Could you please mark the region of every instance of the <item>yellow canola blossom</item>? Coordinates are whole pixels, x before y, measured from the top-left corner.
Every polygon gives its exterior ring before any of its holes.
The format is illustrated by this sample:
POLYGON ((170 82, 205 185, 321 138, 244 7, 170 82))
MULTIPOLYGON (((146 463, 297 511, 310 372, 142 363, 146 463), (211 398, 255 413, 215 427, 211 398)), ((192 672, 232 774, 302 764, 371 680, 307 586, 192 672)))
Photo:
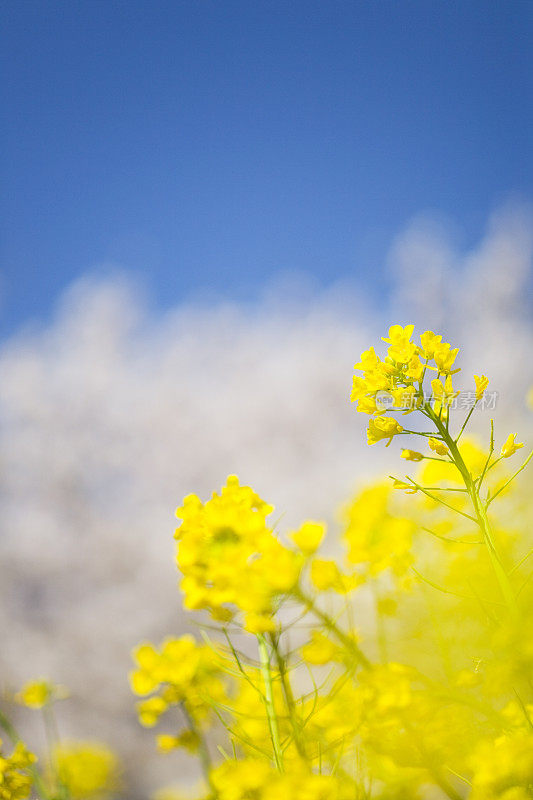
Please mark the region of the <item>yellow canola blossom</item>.
POLYGON ((230 620, 235 610, 243 611, 247 622, 254 632, 272 631, 274 627, 273 615, 279 595, 290 591, 297 582, 302 563, 301 556, 283 545, 276 537, 265 521, 274 508, 267 504, 249 487, 240 485, 237 476, 230 476, 220 494, 214 493, 211 499, 204 503, 195 495, 189 495, 175 513, 182 521, 176 532, 178 543, 177 564, 183 576, 181 584, 185 597, 185 606, 190 609, 208 609, 215 619, 230 620))
POLYGON ((387 447, 390 444, 394 436, 400 433, 404 430, 395 418, 382 416, 370 420, 367 436, 367 440, 369 445, 373 444, 384 439, 388 439, 387 447))
POLYGON ((524 444, 516 441, 517 434, 515 432, 514 434, 510 434, 501 449, 501 453, 502 457, 506 458, 511 456, 515 454, 518 450, 524 447, 524 444))
POLYGON ((428 443, 432 451, 441 456, 445 456, 449 454, 449 451, 447 447, 443 442, 433 436, 428 439, 428 443))
POLYGON ((417 451, 410 449, 404 449, 401 454, 401 457, 409 461, 418 462, 424 460, 424 455, 417 451))
MULTIPOLYGON (((180 706, 186 714, 183 723, 187 732, 191 724, 209 725, 212 715, 212 703, 226 701, 225 684, 223 680, 222 662, 208 645, 199 645, 191 635, 185 635, 179 638, 166 638, 159 648, 148 642, 140 644, 132 653, 137 667, 130 675, 130 681, 133 691, 138 695, 153 695, 138 704, 137 708, 140 722, 146 727, 153 727, 170 707, 180 706)), ((174 747, 182 746, 191 749, 192 739, 186 733, 175 740, 174 747)), ((164 739, 159 743, 162 750, 170 749, 170 740, 164 739)))
POLYGON ((212 772, 211 778, 218 800, 353 800, 354 788, 350 781, 330 775, 313 774, 303 763, 299 768, 294 768, 282 774, 274 770, 266 761, 254 758, 224 762, 212 772))
POLYGON ((474 375, 475 382, 476 386, 476 391, 475 396, 476 400, 480 400, 483 395, 489 384, 489 378, 483 375, 479 376, 478 375, 474 375))
POLYGON ((89 741, 85 742, 64 742, 56 746, 53 751, 53 759, 54 769, 60 784, 68 793, 68 797, 74 800, 97 800, 108 797, 119 789, 121 784, 120 774, 121 770, 118 759, 114 752, 105 745, 99 742, 89 741))
POLYGON ((469 800, 527 800, 532 796, 530 790, 533 783, 533 734, 530 730, 509 735, 503 735, 492 741, 485 741, 480 744, 471 760, 473 769, 472 790, 469 800))
POLYGON ((431 331, 427 331, 420 336, 421 342, 422 357, 427 360, 432 360, 439 349, 442 345, 442 335, 438 335, 431 331))
POLYGON ((309 642, 301 650, 303 658, 307 663, 315 665, 322 665, 334 660, 339 657, 340 651, 338 646, 325 635, 319 631, 313 631, 309 642))
POLYGON ((15 696, 16 701, 29 708, 36 709, 42 708, 59 699, 64 699, 69 696, 66 687, 56 685, 51 682, 44 679, 27 682, 15 696))
POLYGON ((444 383, 439 379, 433 379, 431 383, 434 400, 434 410, 436 415, 445 419, 448 417, 448 410, 450 405, 460 392, 454 390, 452 378, 452 374, 448 374, 444 383))
POLYGON ((436 348, 433 356, 438 372, 450 376, 456 370, 452 370, 453 365, 459 351, 459 348, 452 349, 449 343, 441 343, 436 348))
POLYGON ((329 559, 323 559, 315 558, 311 563, 310 576, 313 586, 319 591, 333 591, 342 594, 346 594, 350 592, 358 586, 360 582, 360 578, 356 575, 343 573, 339 568, 335 560, 329 559))
POLYGON ((315 522, 307 521, 296 531, 291 534, 291 538, 296 545, 304 555, 308 556, 313 554, 319 547, 325 535, 325 524, 315 522))
POLYGON ((33 784, 32 775, 28 772, 37 759, 26 747, 22 742, 18 742, 12 752, 9 756, 5 755, 2 748, 2 741, 0 738, 0 800, 24 800, 30 796, 33 784))
POLYGON ((397 576, 402 576, 409 568, 413 560, 412 551, 412 541, 414 530, 413 522, 394 511, 394 489, 388 484, 381 484, 362 490, 342 512, 342 520, 344 524, 343 536, 348 548, 347 557, 350 562, 362 568, 363 575, 374 576, 388 569, 397 576))
MULTIPOLYGON (((384 439, 390 444, 394 436, 403 433, 403 428, 394 418, 382 416, 386 408, 401 409, 406 413, 423 408, 427 401, 424 394, 423 383, 427 369, 437 373, 432 383, 436 413, 445 418, 448 412, 448 407, 458 394, 452 384, 453 367, 459 348, 452 349, 449 343, 442 342, 442 336, 429 331, 420 335, 420 345, 413 341, 414 324, 404 326, 394 325, 389 328, 389 337, 383 337, 383 341, 389 345, 386 358, 381 360, 372 347, 362 353, 360 361, 353 368, 363 372, 363 376, 354 375, 350 399, 357 404, 357 410, 371 416, 368 431, 368 443, 373 444, 384 439), (440 378, 441 374, 444 378, 444 385, 440 378)), ((486 388, 485 379, 483 375, 477 382, 478 390, 481 385, 486 388)))

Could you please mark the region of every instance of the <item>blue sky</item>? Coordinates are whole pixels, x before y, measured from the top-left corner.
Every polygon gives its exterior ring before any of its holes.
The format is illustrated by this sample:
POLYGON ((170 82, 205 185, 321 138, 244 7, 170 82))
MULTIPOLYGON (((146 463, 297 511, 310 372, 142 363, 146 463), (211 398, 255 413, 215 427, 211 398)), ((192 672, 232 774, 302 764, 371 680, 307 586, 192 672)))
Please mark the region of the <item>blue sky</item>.
POLYGON ((5 335, 27 319, 47 317, 62 289, 80 274, 112 264, 131 269, 146 282, 158 308, 192 297, 251 299, 278 273, 289 270, 310 272, 321 286, 349 276, 379 296, 387 287, 385 256, 393 238, 417 212, 434 211, 455 221, 464 249, 480 238, 488 213, 509 197, 533 198, 533 48, 533 3, 437 0, 296 1, 212 0, 13 0, 1 3, 3 26, 2 242, 0 333, 5 335))

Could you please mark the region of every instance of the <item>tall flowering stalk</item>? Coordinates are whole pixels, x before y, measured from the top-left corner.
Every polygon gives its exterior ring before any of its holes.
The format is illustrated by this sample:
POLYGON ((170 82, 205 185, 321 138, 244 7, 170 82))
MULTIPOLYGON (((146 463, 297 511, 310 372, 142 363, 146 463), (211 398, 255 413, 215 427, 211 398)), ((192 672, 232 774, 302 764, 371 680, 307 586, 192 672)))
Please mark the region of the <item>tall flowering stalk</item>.
MULTIPOLYGON (((372 415, 367 437, 370 445, 386 437, 391 444, 393 436, 410 433, 427 439, 431 451, 454 465, 460 474, 472 505, 473 516, 479 527, 501 591, 510 614, 517 620, 519 612, 516 594, 508 575, 492 531, 487 509, 494 498, 489 491, 482 497, 483 481, 488 472, 503 458, 511 456, 524 445, 515 441, 517 435, 511 434, 503 445, 499 456, 494 456, 494 436, 492 430, 489 454, 480 473, 475 476, 469 469, 460 451, 459 441, 476 405, 482 398, 489 384, 487 376, 474 376, 476 386, 474 402, 459 432, 454 436, 450 431, 450 406, 459 393, 453 386, 453 375, 460 370, 453 367, 459 350, 442 341, 442 337, 428 330, 420 336, 420 344, 411 341, 414 325, 393 325, 389 331, 389 337, 382 340, 389 344, 386 359, 380 360, 373 347, 364 352, 354 368, 363 372, 363 377, 354 375, 351 400, 357 402, 357 410, 372 415), (386 405, 393 409, 403 409, 404 415, 417 411, 435 427, 435 434, 404 429, 395 418, 385 416, 386 405), (431 376, 429 398, 425 382, 426 376, 431 376)), ((403 456, 409 460, 419 461, 432 456, 405 449, 403 456)), ((431 490, 418 485, 412 479, 406 478, 416 489, 427 493, 431 490)), ((519 471, 525 467, 533 455, 532 451, 519 471)), ((441 492, 450 491, 445 487, 440 487, 441 492)))

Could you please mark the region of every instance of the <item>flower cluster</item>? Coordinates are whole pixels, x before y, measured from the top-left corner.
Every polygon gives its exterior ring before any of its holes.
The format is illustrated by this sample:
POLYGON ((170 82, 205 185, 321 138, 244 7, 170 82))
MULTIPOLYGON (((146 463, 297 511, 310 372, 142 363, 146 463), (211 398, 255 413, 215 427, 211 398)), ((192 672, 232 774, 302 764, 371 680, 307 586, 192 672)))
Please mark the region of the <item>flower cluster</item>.
POLYGON ((283 774, 274 770, 263 760, 256 758, 250 758, 244 760, 223 762, 212 774, 212 782, 219 800, 353 800, 354 787, 347 781, 334 776, 310 773, 304 764, 283 774))
POLYGON ((527 800, 532 797, 531 790, 533 783, 533 733, 529 730, 509 735, 503 735, 495 739, 482 742, 478 747, 472 759, 473 774, 471 800, 527 800))
POLYGON ((379 484, 361 491, 344 510, 343 517, 345 524, 344 537, 348 547, 348 561, 361 566, 368 575, 376 575, 389 568, 397 577, 405 574, 413 559, 411 549, 414 530, 413 521, 393 511, 394 500, 392 486, 384 484, 379 484))
POLYGON ((2 749, 2 740, 0 740, 0 800, 24 800, 29 797, 32 788, 33 782, 30 770, 31 766, 35 763, 36 758, 26 747, 22 742, 18 742, 10 756, 5 755, 2 749))
POLYGON ((52 758, 53 769, 50 770, 49 781, 51 785, 66 794, 72 800, 97 800, 119 790, 121 784, 119 763, 115 753, 106 746, 98 742, 70 742, 66 741, 60 743, 53 749, 52 758))
MULTIPOLYGON (((452 348, 449 343, 442 342, 442 336, 429 331, 420 335, 420 344, 411 341, 415 325, 392 325, 388 337, 382 340, 389 345, 386 357, 382 361, 372 347, 362 353, 360 361, 353 368, 363 372, 363 377, 354 375, 350 400, 357 403, 357 410, 371 415, 368 431, 368 443, 372 444, 387 438, 389 445, 394 436, 403 432, 403 428, 394 417, 385 416, 386 408, 401 409, 406 413, 422 408, 426 402, 423 385, 425 374, 429 370, 436 374, 431 383, 435 414, 445 417, 449 405, 457 394, 453 388, 452 375, 459 370, 453 368, 459 348, 452 348)), ((483 377, 476 377, 477 388, 482 394, 489 382, 483 377)))
POLYGON ((152 695, 138 704, 139 721, 146 727, 153 727, 170 707, 181 707, 183 719, 182 730, 177 734, 161 734, 158 738, 158 744, 161 750, 166 751, 180 747, 195 750, 198 744, 197 726, 205 726, 211 721, 213 704, 224 702, 227 698, 223 678, 221 658, 217 660, 212 649, 206 645, 198 645, 192 636, 186 635, 179 638, 166 638, 158 649, 148 642, 137 646, 133 655, 138 668, 130 674, 130 680, 133 691, 140 696, 152 695))
POLYGON ((185 595, 185 607, 191 609, 207 608, 215 619, 229 621, 237 608, 245 613, 247 631, 262 632, 273 630, 275 626, 273 618, 277 597, 293 588, 298 579, 301 560, 297 554, 280 543, 265 520, 274 508, 262 500, 250 487, 240 485, 237 476, 230 476, 220 494, 214 493, 212 498, 204 503, 195 495, 187 496, 175 513, 182 521, 176 532, 178 543, 177 564, 182 575, 181 588, 185 595))
POLYGON ((55 717, 55 701, 70 696, 66 687, 57 685, 46 679, 40 678, 26 683, 11 699, 27 708, 40 711, 44 719, 48 749, 42 768, 35 766, 37 759, 19 739, 15 729, 4 714, 0 710, 0 725, 16 745, 9 759, 0 752, 0 800, 22 800, 31 794, 42 800, 110 800, 121 788, 121 768, 118 757, 108 746, 98 741, 67 741, 58 739, 58 729, 55 717))

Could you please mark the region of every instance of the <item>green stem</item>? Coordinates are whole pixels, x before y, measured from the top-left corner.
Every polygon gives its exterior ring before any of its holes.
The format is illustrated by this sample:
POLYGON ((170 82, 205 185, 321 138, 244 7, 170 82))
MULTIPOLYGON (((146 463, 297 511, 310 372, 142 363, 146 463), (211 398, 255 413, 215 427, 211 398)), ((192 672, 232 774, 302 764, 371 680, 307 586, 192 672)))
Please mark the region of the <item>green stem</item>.
POLYGON ((293 731, 293 735, 296 748, 300 756, 305 760, 306 754, 304 744, 302 740, 300 724, 296 714, 296 705, 289 677, 287 671, 286 662, 280 650, 275 636, 271 634, 270 639, 280 677, 282 689, 290 720, 293 731))
POLYGON ((510 613, 515 620, 519 617, 519 611, 515 593, 509 580, 493 537, 490 524, 485 507, 479 495, 478 489, 463 459, 457 444, 448 432, 442 422, 433 411, 430 406, 426 406, 426 412, 435 424, 447 446, 454 461, 462 477, 471 500, 474 510, 477 523, 481 531, 497 581, 510 613))
POLYGON ((387 663, 389 659, 388 656, 387 639, 385 625, 383 615, 379 607, 379 598, 375 579, 372 583, 372 589, 376 619, 376 631, 379 655, 380 659, 383 664, 387 663))
POLYGON ((455 440, 457 442, 458 442, 467 425, 474 410, 477 404, 478 400, 476 399, 467 416, 455 440))
POLYGON ((529 463, 533 456, 533 450, 532 450, 526 460, 518 470, 507 480, 503 486, 498 489, 495 493, 487 502, 487 506, 508 486, 529 463))
POLYGON ((204 777, 208 785, 213 792, 215 791, 211 780, 211 769, 212 765, 210 756, 205 739, 200 728, 187 708, 185 702, 180 705, 188 726, 190 730, 196 737, 198 741, 198 753, 204 777))
MULTIPOLYGON (((461 511, 448 503, 441 498, 433 494, 424 487, 423 487, 411 478, 409 476, 405 476, 407 480, 411 484, 419 491, 420 491, 431 499, 437 502, 455 512, 476 523, 477 519, 469 514, 461 511)), ((391 475, 390 478, 395 481, 398 479, 391 475)))
POLYGON ((274 758, 277 769, 281 772, 283 771, 283 756, 279 733, 278 722, 274 704, 273 689, 269 652, 266 640, 263 634, 257 634, 258 646, 259 651, 261 672, 265 690, 265 704, 270 734, 273 748, 274 758))

